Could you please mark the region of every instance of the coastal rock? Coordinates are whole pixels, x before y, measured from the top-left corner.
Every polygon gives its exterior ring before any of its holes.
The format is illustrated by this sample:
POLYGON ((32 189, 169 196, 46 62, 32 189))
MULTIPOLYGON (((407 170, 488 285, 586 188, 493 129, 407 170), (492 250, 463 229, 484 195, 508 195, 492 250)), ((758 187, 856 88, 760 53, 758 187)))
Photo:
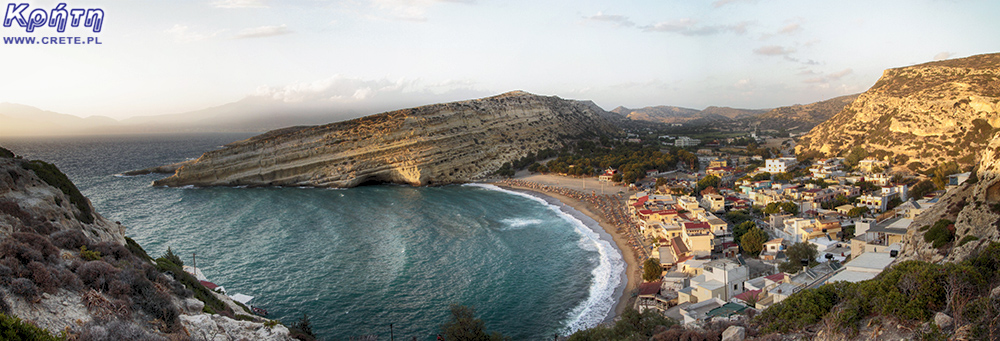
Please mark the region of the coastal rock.
POLYGON ((613 133, 616 129, 589 103, 536 95, 516 91, 488 98, 426 106, 383 113, 352 120, 319 126, 293 127, 273 131, 245 140, 232 143, 219 150, 207 152, 192 163, 180 167, 173 176, 152 182, 154 186, 285 186, 352 187, 371 182, 417 185, 436 185, 465 182, 486 177, 500 168, 504 164, 541 150, 561 148, 567 138, 613 133))
POLYGON ((172 164, 153 167, 137 170, 128 171, 121 173, 121 175, 128 176, 133 176, 151 174, 172 174, 176 172, 179 168, 187 164, 194 162, 194 160, 188 160, 172 164))
POLYGON ((722 341, 741 341, 745 339, 745 335, 746 331, 745 327, 739 326, 729 326, 722 334, 722 341))
POLYGON ((218 315, 201 314, 199 315, 181 315, 180 320, 182 324, 190 333, 191 338, 195 340, 223 341, 234 340, 293 340, 289 335, 289 330, 279 323, 269 328, 262 323, 234 320, 218 315))
POLYGON ((180 301, 180 309, 183 313, 190 314, 196 314, 201 313, 205 305, 204 302, 197 299, 191 298, 187 298, 180 301))
POLYGON ((940 61, 886 70, 880 80, 848 106, 828 120, 817 126, 799 140, 795 154, 819 153, 828 156, 845 156, 854 148, 861 147, 877 159, 891 161, 902 170, 925 170, 938 164, 955 161, 962 167, 971 167, 987 143, 994 127, 1000 127, 1000 54, 987 54, 958 59, 940 61))
MULTIPOLYGON (((79 230, 96 243, 104 241, 125 244, 124 235, 125 227, 106 219, 94 210, 90 200, 80 195, 75 198, 45 181, 34 171, 26 167, 29 161, 21 159, 0 157, 0 236, 6 236, 18 231, 18 226, 27 227, 33 232, 44 234, 65 230, 79 230), (86 222, 80 218, 88 215, 90 219, 86 222)), ((71 190, 76 190, 75 185, 71 190)))

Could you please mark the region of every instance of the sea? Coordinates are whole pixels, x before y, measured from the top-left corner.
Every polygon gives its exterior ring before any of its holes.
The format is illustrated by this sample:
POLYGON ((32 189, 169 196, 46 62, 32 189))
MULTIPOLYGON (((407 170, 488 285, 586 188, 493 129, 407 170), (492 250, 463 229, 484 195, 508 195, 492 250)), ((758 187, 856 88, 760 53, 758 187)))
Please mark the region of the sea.
POLYGON ((610 237, 589 217, 549 197, 507 190, 486 183, 429 187, 382 185, 343 189, 307 188, 181 188, 151 187, 151 182, 165 175, 121 176, 122 172, 187 160, 253 134, 204 133, 173 135, 131 135, 43 138, 0 137, 0 145, 22 156, 54 163, 73 180, 103 216, 127 226, 126 233, 156 258, 169 248, 231 294, 239 293, 256 297, 250 303, 268 310, 270 317, 291 325, 307 315, 314 333, 321 339, 336 340, 375 335, 381 339, 434 340, 450 317, 450 305, 472 306, 489 331, 497 331, 516 340, 550 339, 608 320, 625 283, 625 263, 610 237))

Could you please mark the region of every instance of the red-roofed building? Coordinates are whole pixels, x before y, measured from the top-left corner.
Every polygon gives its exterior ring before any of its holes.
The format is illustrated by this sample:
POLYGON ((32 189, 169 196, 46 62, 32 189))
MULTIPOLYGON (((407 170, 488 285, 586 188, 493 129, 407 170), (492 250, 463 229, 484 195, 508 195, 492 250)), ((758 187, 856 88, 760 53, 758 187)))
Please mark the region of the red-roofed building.
POLYGON ((204 287, 210 290, 214 290, 220 286, 208 281, 199 281, 204 287))
POLYGON ((645 297, 652 298, 656 295, 660 293, 662 284, 662 281, 657 281, 653 282, 641 283, 639 286, 639 297, 645 297))
POLYGON ((756 302, 760 300, 763 290, 749 290, 734 296, 734 298, 741 300, 752 306, 756 304, 756 302))

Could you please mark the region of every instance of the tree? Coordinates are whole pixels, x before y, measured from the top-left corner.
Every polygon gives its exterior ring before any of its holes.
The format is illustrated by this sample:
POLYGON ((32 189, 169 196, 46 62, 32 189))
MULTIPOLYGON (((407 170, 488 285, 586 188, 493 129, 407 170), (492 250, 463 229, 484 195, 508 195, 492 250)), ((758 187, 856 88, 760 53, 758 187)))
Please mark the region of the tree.
POLYGON ((745 210, 734 210, 727 212, 724 216, 728 222, 734 225, 738 225, 744 222, 752 219, 745 210))
POLYGON ((663 186, 667 184, 668 182, 669 181, 665 178, 657 178, 655 183, 657 187, 663 186))
POLYGON ((771 173, 766 172, 762 172, 753 176, 752 181, 757 181, 770 180, 772 176, 771 173))
POLYGON ((658 280, 662 274, 662 270, 659 258, 650 258, 643 262, 643 279, 648 282, 652 282, 658 280))
POLYGON ((793 177, 792 173, 784 172, 783 173, 779 173, 772 176, 772 179, 780 181, 790 181, 794 178, 793 177))
POLYGON ((733 230, 733 237, 735 241, 740 241, 743 235, 752 229, 758 228, 755 222, 749 220, 741 223, 735 226, 733 230))
POLYGON ((925 195, 935 190, 935 185, 930 181, 926 180, 922 180, 916 184, 910 189, 909 193, 912 198, 919 200, 925 195))
POLYGON ((596 340, 649 340, 656 333, 677 324, 676 322, 663 316, 663 314, 651 309, 646 310, 640 314, 636 309, 628 308, 620 315, 620 319, 612 325, 601 324, 592 328, 578 331, 570 336, 568 340, 573 341, 596 340))
POLYGON ((762 212, 766 214, 775 214, 779 212, 780 210, 780 203, 778 202, 772 202, 768 204, 763 208, 762 212))
POLYGON ((859 206, 861 207, 856 207, 851 209, 848 213, 848 216, 853 217, 859 217, 865 214, 869 213, 870 209, 866 206, 859 206))
POLYGON ((745 252, 749 254, 753 257, 757 257, 763 250, 763 245, 768 239, 768 235, 762 230, 756 227, 754 227, 741 236, 739 244, 745 252))
POLYGON ((315 340, 315 336, 313 333, 310 320, 307 314, 303 314, 302 318, 298 322, 293 323, 292 328, 296 329, 310 338, 310 339, 315 340))
POLYGON ((697 181, 697 187, 696 193, 700 193, 704 189, 710 187, 718 187, 720 182, 720 178, 714 175, 709 175, 697 181))
POLYGON ((780 205, 782 211, 789 214, 796 215, 799 213, 799 206, 793 202, 782 202, 780 205))
POLYGON ((779 269, 784 272, 793 273, 798 271, 801 269, 803 260, 808 260, 810 266, 817 264, 816 260, 815 260, 818 255, 817 247, 813 244, 803 242, 799 242, 789 247, 785 252, 787 258, 787 262, 780 264, 779 269))
POLYGON ((487 333, 484 322, 480 319, 474 317, 475 313, 473 307, 455 304, 450 305, 451 320, 440 326, 446 340, 453 341, 457 341, 472 340, 477 341, 510 340, 498 332, 487 333))

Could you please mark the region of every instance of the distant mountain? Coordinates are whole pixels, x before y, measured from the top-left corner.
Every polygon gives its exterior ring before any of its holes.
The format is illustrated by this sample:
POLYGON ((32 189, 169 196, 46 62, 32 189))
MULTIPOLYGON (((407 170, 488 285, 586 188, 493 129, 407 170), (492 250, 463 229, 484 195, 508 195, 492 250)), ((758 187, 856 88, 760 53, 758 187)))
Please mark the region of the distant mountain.
POLYGON ((631 120, 655 122, 671 124, 677 123, 687 125, 703 125, 725 123, 737 119, 756 116, 767 111, 766 110, 746 109, 740 109, 734 108, 709 106, 705 110, 701 110, 672 106, 656 106, 633 109, 620 106, 610 111, 626 117, 631 120))
POLYGON ((261 97, 251 96, 238 101, 215 107, 183 113, 128 118, 120 121, 105 116, 93 116, 85 118, 48 111, 25 105, 9 103, 0 103, 0 136, 44 136, 102 134, 165 133, 190 132, 262 132, 292 125, 311 125, 327 123, 358 117, 366 113, 360 109, 341 108, 311 104, 288 103, 261 97))
POLYGON ((755 128, 762 131, 772 130, 776 131, 783 130, 790 132, 804 132, 809 130, 832 117, 854 101, 861 94, 853 94, 804 105, 797 104, 773 109, 757 116, 747 117, 740 120, 741 125, 750 128, 755 128))
POLYGON ((913 170, 924 170, 936 164, 955 161, 963 168, 972 168, 1000 123, 1000 53, 996 53, 928 63, 886 70, 880 80, 848 106, 831 118, 814 128, 800 140, 796 148, 797 153, 816 152, 826 155, 846 155, 856 148, 861 152, 878 158, 892 160, 897 166, 906 165, 913 170))
POLYGON ((85 118, 43 110, 38 108, 25 105, 10 103, 0 103, 0 136, 56 135, 72 134, 82 130, 114 124, 118 122, 112 118, 101 116, 93 116, 85 118))

